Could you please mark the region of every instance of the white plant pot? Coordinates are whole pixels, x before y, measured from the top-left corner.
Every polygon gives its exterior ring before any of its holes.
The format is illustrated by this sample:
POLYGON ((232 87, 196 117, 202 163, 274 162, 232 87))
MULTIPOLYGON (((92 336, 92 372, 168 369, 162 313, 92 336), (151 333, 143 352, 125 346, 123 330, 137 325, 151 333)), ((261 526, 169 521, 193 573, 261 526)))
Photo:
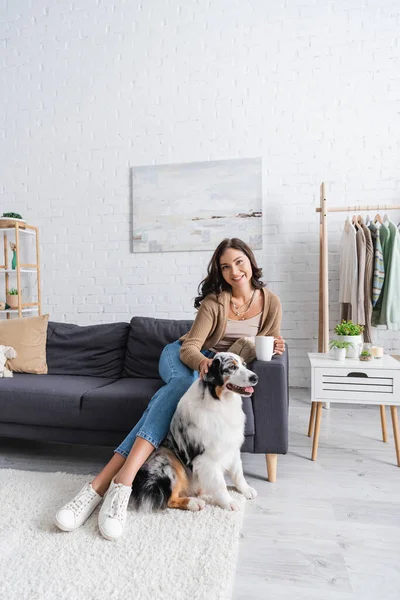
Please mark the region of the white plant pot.
POLYGON ((359 358, 360 353, 362 349, 363 341, 363 335, 353 336, 336 335, 332 338, 344 342, 349 342, 353 345, 346 350, 346 358, 359 358))
POLYGON ((346 357, 346 348, 340 348, 334 347, 330 350, 332 350, 332 354, 334 359, 340 361, 344 361, 346 357))

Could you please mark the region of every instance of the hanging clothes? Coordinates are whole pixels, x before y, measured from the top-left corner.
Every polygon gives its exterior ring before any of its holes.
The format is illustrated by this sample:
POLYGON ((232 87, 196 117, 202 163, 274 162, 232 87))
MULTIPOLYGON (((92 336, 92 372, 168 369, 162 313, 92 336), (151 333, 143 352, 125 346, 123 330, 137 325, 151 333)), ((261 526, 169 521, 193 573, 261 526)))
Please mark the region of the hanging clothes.
POLYGON ((374 250, 370 228, 369 229, 362 218, 359 218, 359 223, 364 233, 366 243, 365 260, 364 296, 365 325, 364 332, 364 341, 368 343, 372 343, 371 319, 372 319, 372 304, 371 293, 373 277, 373 272, 374 250))
POLYGON ((372 305, 374 308, 381 294, 385 274, 382 247, 380 239, 380 226, 371 222, 368 226, 370 230, 374 249, 373 264, 372 297, 371 295, 372 305))
POLYGON ((358 276, 356 237, 356 230, 347 218, 345 224, 340 243, 339 290, 340 314, 341 320, 356 320, 357 316, 357 298, 358 276))
POLYGON ((366 250, 366 244, 365 235, 362 228, 356 225, 356 238, 357 260, 358 267, 357 272, 357 314, 356 319, 352 319, 358 324, 365 325, 364 289, 365 283, 365 272, 366 250))
POLYGON ((382 222, 380 229, 380 237, 382 248, 383 257, 385 268, 385 274, 389 258, 390 250, 391 246, 389 244, 391 231, 390 230, 387 222, 382 222))
POLYGON ((386 241, 384 260, 386 256, 385 267, 385 280, 380 318, 380 323, 387 325, 388 329, 395 330, 400 329, 400 234, 396 226, 389 220, 388 225, 389 235, 386 241))
POLYGON ((384 223, 379 224, 379 236, 381 244, 382 250, 383 261, 384 269, 385 274, 382 283, 381 291, 378 299, 373 309, 372 322, 375 326, 381 323, 381 316, 382 304, 386 279, 386 272, 388 260, 388 254, 387 250, 390 237, 390 232, 388 226, 384 223))

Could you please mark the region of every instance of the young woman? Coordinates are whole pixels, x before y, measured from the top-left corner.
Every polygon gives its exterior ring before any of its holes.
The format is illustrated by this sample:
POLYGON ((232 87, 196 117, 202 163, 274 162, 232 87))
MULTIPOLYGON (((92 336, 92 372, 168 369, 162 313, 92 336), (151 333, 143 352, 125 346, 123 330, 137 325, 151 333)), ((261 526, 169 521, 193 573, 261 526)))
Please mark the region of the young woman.
POLYGON ((199 294, 196 298, 194 305, 198 312, 191 330, 179 340, 167 345, 160 356, 159 371, 165 384, 153 397, 142 417, 118 448, 109 462, 95 478, 89 483, 67 504, 58 511, 55 517, 56 526, 65 531, 71 531, 82 525, 104 497, 99 516, 99 530, 106 539, 114 540, 122 535, 126 518, 126 512, 133 481, 141 466, 167 435, 172 418, 179 400, 198 376, 203 377, 212 361, 214 354, 220 351, 228 351, 238 339, 260 335, 275 336, 275 351, 279 354, 284 353, 285 343, 280 335, 281 307, 278 297, 268 290, 260 279, 262 273, 250 248, 241 239, 223 239, 216 249, 208 266, 207 277, 199 284, 199 294))

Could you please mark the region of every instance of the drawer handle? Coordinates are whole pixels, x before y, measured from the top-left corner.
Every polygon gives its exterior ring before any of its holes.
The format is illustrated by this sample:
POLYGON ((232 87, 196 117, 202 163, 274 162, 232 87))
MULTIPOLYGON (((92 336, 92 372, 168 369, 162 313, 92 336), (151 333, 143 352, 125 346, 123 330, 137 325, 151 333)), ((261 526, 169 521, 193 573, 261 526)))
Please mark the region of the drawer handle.
POLYGON ((368 378, 368 374, 364 373, 357 372, 347 373, 347 377, 353 377, 368 378))

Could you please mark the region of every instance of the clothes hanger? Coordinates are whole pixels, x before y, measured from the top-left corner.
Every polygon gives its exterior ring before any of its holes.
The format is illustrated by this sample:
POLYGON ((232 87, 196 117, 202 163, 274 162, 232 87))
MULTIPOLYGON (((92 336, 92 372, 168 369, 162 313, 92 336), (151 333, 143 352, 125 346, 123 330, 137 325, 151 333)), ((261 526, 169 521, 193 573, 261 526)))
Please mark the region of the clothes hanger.
MULTIPOLYGON (((391 222, 390 218, 387 212, 386 211, 383 217, 383 224, 384 222, 387 226, 391 222)), ((387 205, 385 205, 385 210, 387 210, 387 205)))
POLYGON ((379 213, 378 212, 375 216, 374 221, 374 223, 378 223, 377 222, 381 224, 381 225, 383 224, 382 219, 379 213))
POLYGON ((345 220, 344 228, 347 232, 348 231, 348 227, 351 225, 350 214, 350 206, 348 206, 348 213, 345 220))

